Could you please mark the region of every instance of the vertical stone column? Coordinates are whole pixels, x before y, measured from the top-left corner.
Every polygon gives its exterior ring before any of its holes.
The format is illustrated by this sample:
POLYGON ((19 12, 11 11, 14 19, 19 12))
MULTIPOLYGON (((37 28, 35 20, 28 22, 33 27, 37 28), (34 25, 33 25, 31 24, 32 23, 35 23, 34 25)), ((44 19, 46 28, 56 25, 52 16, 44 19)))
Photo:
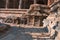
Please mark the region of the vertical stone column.
POLYGON ((30 19, 30 25, 33 26, 34 26, 34 17, 33 15, 30 19), (32 19, 31 20, 31 18, 32 18, 32 19))
POLYGON ((27 25, 29 25, 29 17, 27 17, 27 25))
POLYGON ((41 23, 40 25, 40 17, 38 17, 38 25, 36 26, 40 27, 41 23))
POLYGON ((27 25, 31 25, 34 26, 34 17, 33 15, 31 20, 31 17, 30 19, 28 15, 27 21, 27 25))
POLYGON ((32 21, 34 27, 35 24, 35 18, 34 17, 36 16, 33 16, 33 23, 32 21))
POLYGON ((48 7, 50 4, 50 0, 48 0, 48 5, 47 3, 48 7))
POLYGON ((36 20, 34 15, 34 27, 35 25, 35 20, 36 20))
POLYGON ((34 4, 36 4, 36 0, 34 0, 34 4))
POLYGON ((9 0, 6 0, 6 5, 5 7, 7 10, 8 6, 9 0))
POLYGON ((19 9, 21 9, 22 0, 19 0, 19 9))
POLYGON ((39 18, 39 27, 40 25, 40 16, 39 18))

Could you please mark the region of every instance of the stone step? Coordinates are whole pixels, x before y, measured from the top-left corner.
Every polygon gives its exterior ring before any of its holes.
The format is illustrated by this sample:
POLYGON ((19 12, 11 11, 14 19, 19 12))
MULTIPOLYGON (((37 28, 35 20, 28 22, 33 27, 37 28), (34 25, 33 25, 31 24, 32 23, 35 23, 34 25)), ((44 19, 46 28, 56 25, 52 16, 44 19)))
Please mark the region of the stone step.
POLYGON ((32 36, 32 38, 50 38, 50 33, 34 33, 26 32, 26 34, 28 34, 32 36))

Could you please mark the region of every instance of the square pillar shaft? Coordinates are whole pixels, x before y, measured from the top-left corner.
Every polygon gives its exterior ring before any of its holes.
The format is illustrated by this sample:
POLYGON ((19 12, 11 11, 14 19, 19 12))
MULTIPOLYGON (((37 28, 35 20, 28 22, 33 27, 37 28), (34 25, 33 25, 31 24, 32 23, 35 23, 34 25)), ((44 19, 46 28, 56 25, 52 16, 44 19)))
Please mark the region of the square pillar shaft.
POLYGON ((27 19, 27 24, 30 25, 34 26, 34 16, 30 17, 30 15, 27 19))

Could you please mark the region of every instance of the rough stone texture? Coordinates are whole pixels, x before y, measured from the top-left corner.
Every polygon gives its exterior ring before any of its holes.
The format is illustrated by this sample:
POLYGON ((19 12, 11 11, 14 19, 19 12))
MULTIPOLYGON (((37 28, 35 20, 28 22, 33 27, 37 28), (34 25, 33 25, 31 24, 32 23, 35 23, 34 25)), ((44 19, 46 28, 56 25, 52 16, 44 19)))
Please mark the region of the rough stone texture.
MULTIPOLYGON (((39 39, 37 38, 35 39, 31 36, 33 35, 30 35, 24 32, 27 32, 34 33, 32 32, 37 33, 43 32, 42 33, 47 31, 45 30, 49 31, 51 31, 51 35, 49 36, 53 36, 55 33, 56 30, 58 33, 55 39, 55 40, 60 40, 60 32, 58 31, 60 27, 60 23, 59 21, 58 26, 57 26, 57 22, 56 17, 57 19, 57 14, 60 13, 60 12, 57 12, 60 10, 60 8, 59 10, 57 5, 54 6, 50 8, 52 9, 49 11, 54 13, 52 14, 50 14, 47 18, 47 19, 43 21, 44 24, 42 25, 46 28, 41 29, 43 28, 37 28, 39 29, 35 28, 29 28, 31 29, 26 28, 28 29, 13 27, 15 28, 11 28, 9 32, 5 35, 6 36, 0 39, 0 40, 54 40, 54 39, 50 39, 46 38, 46 39, 45 38, 41 39, 43 38, 39 39), (47 27, 50 27, 52 29, 50 30, 51 29, 48 30, 47 27), (56 29, 53 29, 53 27, 57 27, 56 29), (58 8, 58 11, 57 10, 58 8)), ((34 7, 38 10, 40 10, 40 7, 37 8, 37 6, 36 8, 37 4, 31 6, 33 9, 34 7)), ((30 8, 31 11, 30 12, 32 11, 33 13, 35 9, 34 10, 30 8)), ((2 15, 7 16, 6 14, 1 14, 2 17, 2 15)), ((14 10, 12 13, 15 12, 14 10)), ((1 11, 2 13, 4 12, 2 11, 1 11)), ((19 13, 21 12, 16 12, 19 13)), ((38 15, 40 14, 39 12, 38 15)), ((5 12, 7 12, 6 10, 5 12)), ((20 16, 19 14, 18 16, 20 16)), ((49 3, 50 3, 50 2, 49 1, 49 3)), ((39 5, 38 4, 38 6, 39 6, 39 5)), ((43 8, 43 10, 44 10, 44 9, 43 8)), ((9 13, 9 12, 8 11, 8 13, 9 13)), ((35 13, 36 13, 36 12, 35 11, 35 13)), ((11 14, 10 13, 10 15, 11 15, 11 14)), ((14 13, 14 15, 15 15, 15 14, 14 13)))

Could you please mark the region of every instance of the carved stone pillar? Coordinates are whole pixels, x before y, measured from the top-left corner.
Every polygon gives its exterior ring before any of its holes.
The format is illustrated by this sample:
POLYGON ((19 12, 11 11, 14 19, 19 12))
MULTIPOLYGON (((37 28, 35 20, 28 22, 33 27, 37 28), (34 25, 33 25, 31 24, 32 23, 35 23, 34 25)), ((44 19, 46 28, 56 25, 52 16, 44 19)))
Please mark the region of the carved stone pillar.
POLYGON ((7 10, 8 6, 9 0, 6 0, 6 6, 5 6, 7 10))
POLYGON ((21 9, 22 0, 19 0, 19 9, 21 9))
POLYGON ((33 15, 33 23, 32 21, 33 25, 34 27, 34 21, 35 19, 33 15))
POLYGON ((36 4, 36 0, 34 0, 34 4, 36 4))
POLYGON ((29 25, 29 15, 27 18, 27 25, 29 25))

